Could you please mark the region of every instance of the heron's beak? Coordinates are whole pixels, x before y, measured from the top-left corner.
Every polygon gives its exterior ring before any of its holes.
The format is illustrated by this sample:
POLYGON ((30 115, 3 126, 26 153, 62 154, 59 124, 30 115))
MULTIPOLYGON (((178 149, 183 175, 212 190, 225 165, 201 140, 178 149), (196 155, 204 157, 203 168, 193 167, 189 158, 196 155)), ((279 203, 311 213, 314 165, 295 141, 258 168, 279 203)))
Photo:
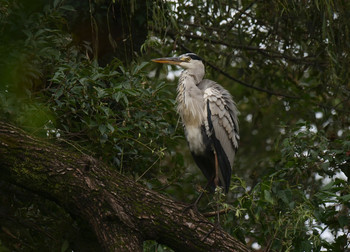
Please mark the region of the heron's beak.
POLYGON ((160 58, 152 59, 151 61, 158 63, 169 64, 175 65, 179 65, 182 61, 183 62, 180 58, 176 57, 169 57, 165 58, 160 58))

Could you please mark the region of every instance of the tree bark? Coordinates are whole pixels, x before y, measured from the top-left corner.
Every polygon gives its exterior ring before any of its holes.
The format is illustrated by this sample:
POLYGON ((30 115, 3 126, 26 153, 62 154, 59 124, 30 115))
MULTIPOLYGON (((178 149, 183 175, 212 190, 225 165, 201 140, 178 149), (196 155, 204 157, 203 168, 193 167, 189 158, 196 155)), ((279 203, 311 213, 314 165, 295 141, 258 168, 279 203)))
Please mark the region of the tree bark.
POLYGON ((54 201, 72 215, 77 216, 88 224, 95 234, 104 251, 142 251, 143 241, 148 240, 155 240, 172 248, 177 251, 250 251, 243 244, 219 228, 207 235, 214 227, 202 214, 184 210, 186 206, 158 193, 148 189, 110 168, 103 163, 86 155, 65 150, 57 144, 51 144, 29 135, 23 131, 6 123, 0 122, 0 179, 24 188, 41 196, 54 201))

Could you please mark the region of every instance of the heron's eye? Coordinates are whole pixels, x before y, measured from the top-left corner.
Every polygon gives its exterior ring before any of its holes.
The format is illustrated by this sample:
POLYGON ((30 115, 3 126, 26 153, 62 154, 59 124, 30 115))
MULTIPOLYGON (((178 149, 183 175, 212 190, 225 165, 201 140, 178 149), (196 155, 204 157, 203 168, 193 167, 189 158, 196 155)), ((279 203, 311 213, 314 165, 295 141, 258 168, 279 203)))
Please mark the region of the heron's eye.
POLYGON ((191 59, 192 58, 188 57, 184 56, 185 57, 181 57, 181 61, 189 62, 191 59))

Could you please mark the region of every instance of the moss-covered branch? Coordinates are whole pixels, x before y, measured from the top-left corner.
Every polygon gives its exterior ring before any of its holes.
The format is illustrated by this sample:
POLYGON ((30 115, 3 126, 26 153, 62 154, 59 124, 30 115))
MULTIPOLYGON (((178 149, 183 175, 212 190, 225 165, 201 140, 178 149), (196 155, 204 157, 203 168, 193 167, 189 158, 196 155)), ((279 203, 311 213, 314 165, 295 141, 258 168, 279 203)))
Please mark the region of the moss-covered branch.
POLYGON ((105 251, 142 251, 143 240, 151 239, 156 240, 176 250, 187 251, 248 251, 248 249, 238 241, 220 229, 213 231, 207 238, 203 239, 214 226, 199 214, 195 214, 190 211, 183 212, 185 206, 155 192, 149 190, 126 177, 112 170, 104 164, 88 156, 67 151, 62 148, 32 137, 21 130, 8 124, 0 122, 0 164, 1 168, 0 179, 19 186, 54 201, 72 215, 77 216, 89 225, 105 251))

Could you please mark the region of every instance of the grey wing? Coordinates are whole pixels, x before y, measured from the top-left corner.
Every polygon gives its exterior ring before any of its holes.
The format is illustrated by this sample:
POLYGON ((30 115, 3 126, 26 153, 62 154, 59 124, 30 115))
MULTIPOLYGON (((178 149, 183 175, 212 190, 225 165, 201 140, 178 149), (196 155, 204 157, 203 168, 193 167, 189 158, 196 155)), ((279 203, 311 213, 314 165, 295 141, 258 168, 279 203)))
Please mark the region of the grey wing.
POLYGON ((237 117, 238 111, 232 98, 228 91, 216 83, 208 80, 204 80, 200 87, 203 88, 204 94, 204 100, 206 104, 205 113, 207 115, 207 119, 205 125, 207 135, 212 139, 213 145, 218 157, 219 167, 220 165, 219 174, 219 179, 221 186, 224 186, 226 193, 229 188, 231 175, 231 171, 236 152, 238 148, 239 136, 238 118, 237 117))

